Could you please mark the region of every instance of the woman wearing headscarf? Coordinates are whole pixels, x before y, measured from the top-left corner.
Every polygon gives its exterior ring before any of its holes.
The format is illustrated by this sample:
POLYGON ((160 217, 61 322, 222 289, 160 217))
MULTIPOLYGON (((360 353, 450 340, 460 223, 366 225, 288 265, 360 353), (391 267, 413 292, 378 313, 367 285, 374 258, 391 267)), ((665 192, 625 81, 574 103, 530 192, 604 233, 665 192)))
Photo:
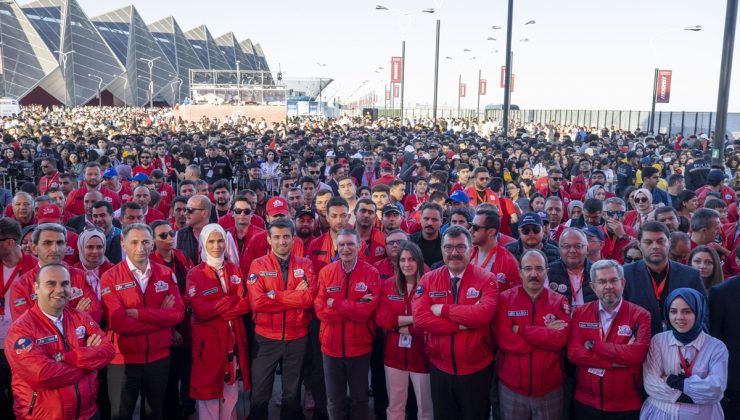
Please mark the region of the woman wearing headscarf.
POLYGON ((607 189, 602 185, 598 184, 593 186, 588 189, 585 195, 585 200, 592 198, 597 199, 603 202, 607 197, 607 189))
POLYGON ((584 203, 578 200, 573 200, 568 204, 567 211, 568 209, 569 220, 564 223, 564 227, 575 227, 580 228, 584 227, 585 223, 583 215, 583 209, 584 203))
POLYGON ((725 418, 720 403, 727 385, 727 377, 729 353, 724 343, 708 334, 704 320, 708 309, 705 296, 691 288, 677 288, 669 295, 665 302, 664 309, 669 322, 670 330, 655 335, 652 339, 648 355, 643 365, 644 387, 649 397, 642 406, 640 419, 697 419, 708 420, 725 418))
POLYGON ((188 273, 186 287, 188 300, 193 311, 192 332, 192 366, 190 390, 190 396, 198 402, 199 419, 235 419, 237 402, 239 393, 238 381, 242 380, 244 392, 250 389, 246 330, 243 321, 243 315, 249 312, 249 303, 246 286, 240 270, 237 265, 225 260, 227 234, 219 224, 208 224, 202 230, 199 237, 200 256, 203 262, 188 273))
POLYGON ((652 194, 647 188, 640 188, 635 191, 634 196, 635 210, 631 210, 625 213, 623 225, 637 231, 638 231, 642 223, 649 221, 648 217, 653 210, 654 210, 652 194))
POLYGON ((100 300, 101 296, 100 279, 104 273, 114 265, 105 257, 106 239, 104 233, 96 229, 86 229, 79 235, 77 243, 79 258, 79 262, 72 267, 78 268, 85 273, 85 279, 100 300))

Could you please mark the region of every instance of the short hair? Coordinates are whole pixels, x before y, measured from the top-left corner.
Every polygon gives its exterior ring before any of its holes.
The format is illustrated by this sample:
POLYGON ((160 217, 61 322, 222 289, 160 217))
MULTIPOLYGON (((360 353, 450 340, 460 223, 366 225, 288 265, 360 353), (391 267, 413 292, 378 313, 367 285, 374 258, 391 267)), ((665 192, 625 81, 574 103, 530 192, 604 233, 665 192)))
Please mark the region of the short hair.
POLYGON ((547 197, 545 201, 545 207, 547 207, 547 203, 549 202, 553 202, 561 204, 560 205, 562 209, 563 205, 563 202, 561 198, 557 196, 553 195, 548 197, 547 197))
POLYGON ((485 228, 494 228, 498 232, 500 228, 500 218, 499 214, 495 210, 486 208, 479 208, 475 213, 476 216, 481 215, 479 216, 484 216, 485 220, 485 228))
POLYGON ((450 213, 450 219, 451 219, 453 215, 460 215, 464 216, 467 222, 471 224, 473 217, 470 210, 467 208, 454 208, 450 213))
POLYGON ((400 229, 395 229, 384 233, 386 237, 386 238, 394 234, 402 234, 408 239, 410 235, 406 232, 400 229))
POLYGON ((329 174, 332 175, 336 174, 339 170, 343 169, 343 165, 341 164, 337 163, 333 165, 330 168, 329 174))
POLYGON ((644 179, 650 177, 659 172, 658 169, 652 166, 649 166, 642 169, 642 176, 644 182, 644 179))
POLYGON ((177 196, 173 199, 172 203, 173 209, 174 207, 174 205, 178 203, 182 203, 186 205, 187 203, 188 198, 183 196, 177 196))
POLYGON ((92 168, 96 168, 100 169, 101 168, 101 164, 99 162, 95 161, 89 161, 89 162, 85 164, 83 172, 84 173, 87 169, 92 168))
POLYGON ((563 174, 563 170, 560 167, 556 166, 555 167, 551 167, 548 171, 548 176, 552 175, 553 174, 563 174))
POLYGON ((663 233, 666 238, 670 238, 670 232, 666 225, 663 223, 655 221, 649 221, 640 225, 638 233, 638 241, 641 241, 644 232, 663 233))
POLYGON ((283 219, 278 219, 270 223, 268 229, 268 235, 272 236, 271 235, 273 228, 286 228, 290 229, 291 235, 295 236, 296 232, 295 225, 291 220, 286 218, 281 218, 283 219))
POLYGON ((567 234, 574 234, 580 237, 581 237, 583 243, 587 243, 588 239, 584 231, 578 228, 573 227, 569 227, 565 229, 564 229, 560 236, 559 243, 566 235, 567 234))
POLYGON ((230 181, 225 179, 220 179, 215 182, 214 182, 212 186, 211 191, 214 192, 218 189, 225 188, 230 194, 232 191, 230 181))
POLYGON ((441 219, 444 214, 444 210, 439 204, 431 202, 427 202, 422 205, 422 206, 420 210, 422 215, 425 210, 430 209, 439 212, 440 217, 441 219))
MULTIPOLYGON (((316 198, 317 198, 327 194, 333 196, 333 191, 329 189, 320 189, 316 192, 315 197, 316 198)), ((340 196, 339 198, 341 198, 340 196)))
POLYGON ((604 206, 607 206, 611 204, 615 204, 620 206, 625 209, 626 209, 626 204, 624 200, 622 198, 618 197, 611 197, 604 200, 604 206))
POLYGON ((371 194, 373 194, 377 192, 381 193, 385 193, 386 195, 390 195, 390 187, 387 185, 383 184, 379 184, 374 186, 371 190, 371 194))
POLYGON ((717 210, 719 209, 723 209, 727 208, 727 203, 722 200, 723 199, 715 198, 710 198, 712 199, 707 199, 704 204, 704 208, 717 210))
POLYGON ((655 219, 657 220, 658 215, 665 213, 671 212, 672 213, 678 217, 678 214, 676 210, 671 206, 662 206, 655 209, 654 214, 655 219))
POLYGON ((354 209, 354 214, 356 215, 360 207, 360 204, 370 205, 375 209, 372 211, 377 211, 377 205, 370 199, 364 198, 359 200, 358 200, 354 209))
POLYGON ((265 191, 266 187, 263 181, 259 179, 253 179, 255 180, 250 180, 248 184, 247 183, 247 188, 251 190, 256 192, 259 191, 265 191))
POLYGON ((473 171, 472 177, 475 178, 476 178, 478 174, 486 172, 484 173, 488 174, 488 169, 482 166, 480 166, 476 168, 473 171))
POLYGON ((98 208, 105 207, 108 214, 112 215, 114 211, 113 208, 112 204, 106 201, 102 200, 98 201, 97 201, 92 205, 92 209, 96 209, 98 208))
POLYGON ((195 182, 191 180, 184 180, 182 181, 181 181, 178 187, 178 192, 183 186, 188 185, 193 185, 191 186, 195 187, 195 182))
POLYGON ((194 174, 199 177, 200 177, 200 169, 198 166, 198 165, 193 164, 186 166, 186 171, 189 170, 194 174))
POLYGON ((705 228, 710 228, 712 220, 720 218, 720 214, 716 210, 708 208, 701 208, 696 210, 693 214, 691 218, 690 225, 691 231, 695 232, 705 228))
POLYGON ((675 173, 669 176, 667 181, 669 187, 675 186, 677 184, 683 181, 684 181, 684 175, 675 173))
POLYGON ((536 249, 526 249, 522 254, 519 259, 519 267, 523 266, 522 265, 522 262, 524 258, 531 254, 535 254, 539 255, 542 259, 546 267, 548 264, 548 260, 546 255, 542 250, 536 249))
POLYGON ((35 282, 36 284, 40 284, 40 278, 42 273, 47 270, 54 268, 60 268, 67 273, 67 275, 70 279, 71 281, 71 274, 68 269, 64 264, 60 263, 50 263, 52 264, 48 264, 41 266, 35 277, 35 282))
POLYGON ((8 217, 2 217, 0 220, 0 235, 4 239, 14 239, 17 244, 21 241, 21 228, 19 223, 15 220, 8 217))
POLYGON ((327 210, 332 207, 342 206, 349 210, 349 206, 348 202, 344 199, 340 197, 332 197, 329 201, 326 206, 327 210))
POLYGON ((301 187, 304 183, 311 183, 315 186, 314 187, 318 185, 317 181, 312 177, 308 176, 304 176, 300 178, 298 183, 301 187))
POLYGON ((683 243, 690 244, 690 236, 686 233, 681 231, 671 232, 669 239, 670 239, 670 247, 672 248, 676 247, 679 243, 683 243))
POLYGON ((153 237, 153 230, 147 225, 143 223, 133 223, 123 228, 122 233, 122 238, 125 240, 129 233, 133 230, 143 230, 149 233, 150 236, 153 237))
POLYGON ((594 198, 590 198, 586 200, 585 201, 583 207, 583 212, 594 213, 603 211, 603 205, 602 201, 599 200, 594 198))
POLYGON ((137 203, 135 202, 129 202, 125 203, 121 206, 120 211, 121 215, 125 215, 126 211, 130 209, 137 210, 142 210, 143 212, 143 207, 137 203))
POLYGON ((447 238, 456 238, 461 236, 465 237, 468 247, 472 247, 472 237, 470 231, 460 226, 450 226, 443 234, 441 243, 443 244, 447 238))
POLYGON ((65 238, 66 242, 67 230, 64 226, 56 223, 42 223, 37 226, 33 233, 32 238, 32 242, 37 245, 39 244, 40 236, 43 231, 50 231, 62 234, 65 238))
POLYGON ((616 268, 618 275, 621 280, 625 279, 623 267, 616 261, 611 259, 605 259, 594 262, 591 266, 589 273, 590 278, 590 282, 594 282, 596 278, 596 274, 598 270, 600 270, 612 268, 616 268))
POLYGON ((164 178, 164 174, 162 170, 160 169, 156 169, 152 171, 149 177, 152 179, 159 179, 164 178))
POLYGON ((23 191, 18 191, 13 197, 12 202, 15 202, 17 197, 23 197, 27 199, 30 203, 32 207, 34 204, 34 199, 31 194, 28 193, 23 191))
POLYGON ((358 232, 354 229, 348 228, 343 228, 345 229, 340 229, 337 234, 337 237, 344 235, 352 235, 357 245, 360 245, 362 241, 360 236, 358 232))

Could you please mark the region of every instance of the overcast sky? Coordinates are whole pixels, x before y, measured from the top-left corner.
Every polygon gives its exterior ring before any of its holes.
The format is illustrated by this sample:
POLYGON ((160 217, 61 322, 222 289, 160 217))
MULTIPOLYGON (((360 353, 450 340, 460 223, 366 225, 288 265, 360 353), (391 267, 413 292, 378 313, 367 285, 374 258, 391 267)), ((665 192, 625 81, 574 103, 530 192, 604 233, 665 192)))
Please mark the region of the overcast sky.
MULTIPOLYGON (((406 39, 406 107, 432 103, 434 67, 435 19, 441 19, 439 106, 456 107, 458 74, 467 85, 467 97, 462 99, 462 108, 476 107, 478 69, 488 81, 488 95, 481 97, 481 105, 503 102, 503 89, 499 89, 499 77, 505 49, 506 0, 283 0, 263 1, 211 0, 205 1, 179 0, 78 0, 90 18, 133 3, 147 24, 173 14, 184 31, 205 23, 215 37, 232 30, 240 41, 248 37, 261 44, 273 73, 280 67, 286 77, 330 77, 335 80, 325 93, 345 99, 353 92, 358 96, 367 90, 356 91, 364 79, 368 90, 375 90, 382 102, 384 85, 390 82, 390 57, 401 54, 401 40, 406 39), (425 8, 436 8, 437 14, 421 14, 425 8), (375 11, 376 3, 388 7, 390 11, 375 11), (490 29, 494 25, 505 27, 496 31, 490 29)), ((657 110, 715 111, 716 107, 726 0, 566 0, 516 0, 513 33, 515 89, 511 100, 523 108, 616 109, 650 109, 654 67, 673 70, 671 104, 659 104, 657 110), (703 25, 700 32, 681 31, 681 27, 703 25), (537 24, 523 25, 533 19, 537 24)), ((740 31, 736 32, 730 111, 740 113, 740 31)))

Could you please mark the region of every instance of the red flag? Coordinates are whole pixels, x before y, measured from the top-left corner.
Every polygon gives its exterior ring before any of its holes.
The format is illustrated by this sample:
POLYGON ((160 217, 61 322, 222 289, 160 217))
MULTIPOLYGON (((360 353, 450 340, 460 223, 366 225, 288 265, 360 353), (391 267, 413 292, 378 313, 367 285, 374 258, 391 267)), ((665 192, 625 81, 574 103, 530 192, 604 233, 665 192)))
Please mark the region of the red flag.
POLYGON ((482 95, 486 95, 487 89, 487 80, 485 79, 481 79, 479 83, 479 94, 482 95))
POLYGON ((402 57, 392 57, 391 66, 391 83, 401 83, 402 61, 401 63, 402 57))
POLYGON ((386 90, 385 93, 385 100, 390 100, 391 98, 391 92, 390 90, 386 90))
POLYGON ((669 103, 671 86, 672 72, 671 70, 658 70, 658 83, 656 95, 656 103, 669 103))
POLYGON ((500 89, 501 88, 505 88, 505 82, 506 66, 501 66, 500 89))
POLYGON ((394 85, 393 88, 394 93, 393 94, 394 97, 399 97, 400 95, 400 86, 396 85, 394 85))
POLYGON ((461 83, 460 86, 460 90, 459 95, 461 98, 466 96, 466 85, 465 83, 461 83))

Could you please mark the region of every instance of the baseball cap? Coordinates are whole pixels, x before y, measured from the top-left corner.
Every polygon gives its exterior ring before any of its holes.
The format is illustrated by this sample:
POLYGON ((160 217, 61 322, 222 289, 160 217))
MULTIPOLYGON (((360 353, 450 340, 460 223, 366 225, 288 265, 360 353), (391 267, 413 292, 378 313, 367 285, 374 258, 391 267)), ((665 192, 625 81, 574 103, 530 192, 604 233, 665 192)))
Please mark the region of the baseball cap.
POLYGON ((146 181, 150 178, 144 173, 137 173, 132 179, 132 181, 136 181, 141 182, 146 181))
POLYGON ((528 212, 523 214, 519 222, 519 227, 530 225, 534 225, 542 227, 542 219, 538 213, 532 212, 528 212))
POLYGON ((721 170, 717 169, 711 169, 707 176, 707 183, 712 186, 716 186, 720 184, 724 179, 724 174, 721 170))
POLYGON ((315 213, 311 207, 304 207, 297 211, 296 216, 295 218, 298 219, 306 215, 310 216, 315 219, 315 213))
POLYGON ((626 153, 626 158, 629 159, 636 158, 637 156, 636 152, 632 151, 630 151, 626 153))
POLYGON ((61 216, 61 211, 56 205, 50 204, 45 204, 39 207, 38 214, 38 223, 59 223, 61 216))
POLYGON ((119 176, 118 172, 115 168, 111 167, 103 173, 103 177, 104 179, 108 179, 119 176))
POLYGON ((467 194, 460 190, 456 190, 458 191, 453 192, 450 196, 446 201, 448 202, 463 203, 469 203, 470 201, 467 195, 467 194))
POLYGON ((644 165, 650 165, 652 162, 651 158, 647 156, 646 156, 641 159, 641 164, 644 165))
POLYGON ((287 203, 283 198, 278 196, 279 197, 273 197, 268 200, 266 207, 266 212, 268 216, 274 217, 278 215, 289 215, 289 209, 287 203))
POLYGON ((383 169, 392 169, 393 167, 393 165, 388 161, 384 160, 380 165, 380 168, 383 169))
POLYGON ((583 231, 587 236, 592 237, 598 238, 599 240, 604 241, 605 237, 603 232, 599 227, 595 226, 588 226, 583 228, 583 231))
POLYGON ((391 204, 387 204, 383 206, 382 211, 382 215, 383 215, 395 212, 399 214, 401 213, 399 208, 395 205, 391 204))

